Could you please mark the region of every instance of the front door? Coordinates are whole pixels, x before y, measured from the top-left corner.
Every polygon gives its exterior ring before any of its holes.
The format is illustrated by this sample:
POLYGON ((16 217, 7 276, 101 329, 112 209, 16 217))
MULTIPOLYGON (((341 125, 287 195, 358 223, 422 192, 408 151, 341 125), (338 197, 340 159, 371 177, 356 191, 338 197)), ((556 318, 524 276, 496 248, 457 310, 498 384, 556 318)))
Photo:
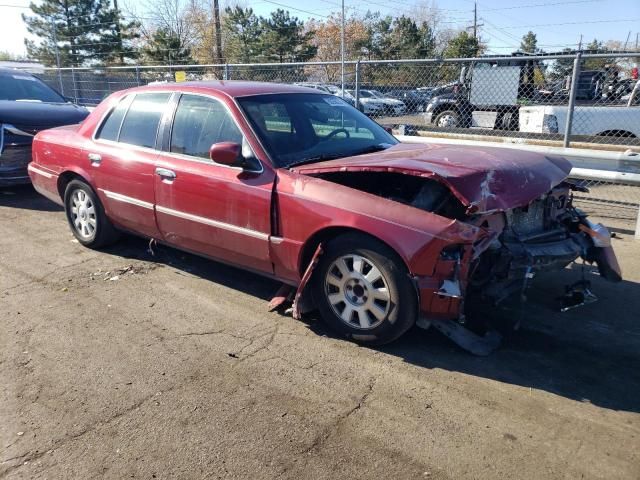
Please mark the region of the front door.
POLYGON ((230 112, 220 101, 206 96, 183 94, 179 100, 174 117, 167 152, 161 153, 156 164, 155 187, 155 198, 157 223, 165 241, 178 247, 262 272, 273 273, 269 250, 271 198, 275 173, 270 169, 248 172, 241 169, 214 163, 209 157, 209 150, 212 144, 220 142, 231 142, 243 144, 243 136, 230 112))

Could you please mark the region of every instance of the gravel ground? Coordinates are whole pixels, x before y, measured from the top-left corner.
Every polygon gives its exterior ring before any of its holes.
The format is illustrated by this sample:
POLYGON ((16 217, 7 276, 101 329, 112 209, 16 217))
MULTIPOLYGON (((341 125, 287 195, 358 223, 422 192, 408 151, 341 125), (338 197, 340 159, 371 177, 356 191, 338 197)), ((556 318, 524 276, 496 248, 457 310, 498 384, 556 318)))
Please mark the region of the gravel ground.
POLYGON ((521 316, 522 328, 507 338, 501 348, 489 357, 479 358, 460 350, 436 331, 414 329, 396 343, 379 349, 365 348, 332 337, 312 315, 302 323, 266 310, 266 303, 279 285, 254 275, 164 247, 151 255, 144 240, 128 237, 105 252, 87 250, 74 241, 60 209, 27 188, 0 191, 0 318, 0 373, 3 387, 0 402, 0 478, 289 478, 572 479, 577 478, 640 479, 640 243, 623 233, 613 240, 626 276, 623 284, 607 284, 589 271, 599 302, 560 315, 555 299, 578 274, 570 269, 539 281, 529 294, 532 303, 500 314, 521 316))

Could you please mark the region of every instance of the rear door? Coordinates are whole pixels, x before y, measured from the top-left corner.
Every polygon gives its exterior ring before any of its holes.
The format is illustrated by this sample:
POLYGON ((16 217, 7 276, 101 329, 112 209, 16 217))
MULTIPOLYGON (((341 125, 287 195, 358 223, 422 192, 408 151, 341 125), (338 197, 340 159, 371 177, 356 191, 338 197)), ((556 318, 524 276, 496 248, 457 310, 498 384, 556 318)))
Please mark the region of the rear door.
POLYGON ((110 218, 121 227, 152 237, 159 237, 160 234, 156 224, 154 212, 154 188, 155 162, 158 155, 157 144, 160 121, 167 107, 171 94, 162 92, 132 94, 126 97, 108 114, 96 133, 94 141, 86 153, 88 162, 100 197, 110 218))
POLYGON ((262 272, 273 273, 269 252, 269 239, 271 227, 270 212, 274 173, 270 168, 264 169, 257 160, 258 169, 249 171, 214 163, 209 157, 209 150, 212 144, 220 142, 231 142, 243 144, 243 151, 247 152, 248 145, 244 140, 243 134, 231 112, 223 102, 215 98, 194 94, 183 94, 178 101, 171 128, 166 130, 169 137, 165 152, 158 158, 155 173, 155 198, 157 223, 165 240, 178 247, 262 272))

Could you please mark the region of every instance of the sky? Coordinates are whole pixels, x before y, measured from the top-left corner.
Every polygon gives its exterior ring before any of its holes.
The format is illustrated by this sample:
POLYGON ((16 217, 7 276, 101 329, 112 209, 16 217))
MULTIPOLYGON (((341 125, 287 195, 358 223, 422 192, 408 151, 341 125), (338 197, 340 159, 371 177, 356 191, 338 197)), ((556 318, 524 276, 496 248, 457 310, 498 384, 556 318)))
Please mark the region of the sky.
MULTIPOLYGON (((539 46, 548 51, 557 51, 566 46, 576 47, 582 33, 585 44, 596 38, 603 41, 616 40, 624 43, 629 35, 629 46, 634 47, 640 28, 640 0, 519 0, 515 1, 493 0, 478 1, 478 24, 484 24, 479 30, 482 39, 488 46, 488 53, 507 54, 516 49, 522 36, 530 29, 537 33, 539 46)), ((28 7, 31 0, 0 0, 0 50, 25 55, 24 39, 28 35, 20 14, 29 12, 28 7)), ((291 14, 305 20, 312 17, 319 18, 340 10, 339 0, 263 0, 253 1, 245 0, 238 3, 244 6, 251 6, 260 16, 278 8, 288 9, 291 14)), ((444 26, 455 28, 464 28, 472 25, 474 0, 430 0, 428 4, 434 5, 442 11, 444 26)), ((401 2, 392 2, 380 0, 345 0, 346 11, 363 13, 370 10, 393 15, 410 14, 414 5, 428 3, 420 0, 405 0, 401 2)))

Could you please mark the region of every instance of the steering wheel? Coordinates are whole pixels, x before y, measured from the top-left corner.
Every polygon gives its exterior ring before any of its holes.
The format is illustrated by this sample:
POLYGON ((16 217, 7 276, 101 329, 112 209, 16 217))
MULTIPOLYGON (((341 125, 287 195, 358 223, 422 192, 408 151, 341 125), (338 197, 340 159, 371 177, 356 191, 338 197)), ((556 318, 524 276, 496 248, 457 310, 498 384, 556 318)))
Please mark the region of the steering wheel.
POLYGON ((326 135, 326 137, 321 141, 325 141, 340 133, 344 133, 346 134, 346 138, 350 138, 350 133, 344 128, 337 128, 326 135))

